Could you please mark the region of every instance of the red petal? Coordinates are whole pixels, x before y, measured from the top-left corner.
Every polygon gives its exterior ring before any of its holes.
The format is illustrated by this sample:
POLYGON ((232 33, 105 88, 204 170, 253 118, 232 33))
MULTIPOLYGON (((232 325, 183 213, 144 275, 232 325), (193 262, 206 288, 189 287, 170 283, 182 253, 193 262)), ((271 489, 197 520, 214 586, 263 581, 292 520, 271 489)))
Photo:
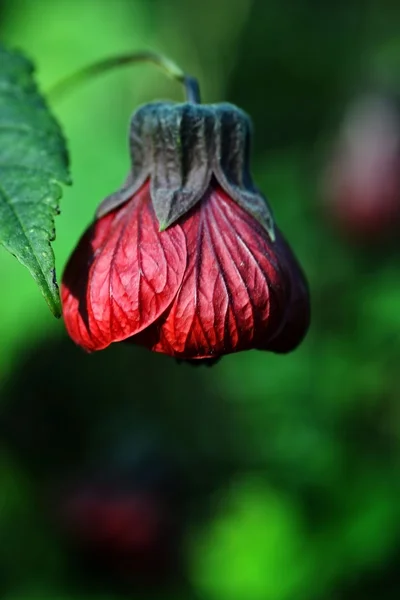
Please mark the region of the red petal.
POLYGON ((126 204, 95 222, 88 230, 80 241, 68 264, 63 278, 62 293, 64 319, 68 332, 75 342, 90 351, 104 348, 113 342, 124 340, 141 331, 155 321, 170 305, 181 284, 186 266, 186 239, 178 224, 160 233, 150 198, 148 182, 126 204))
POLYGON ((308 287, 304 274, 292 251, 280 231, 276 229, 276 241, 280 246, 282 250, 281 255, 282 262, 286 262, 286 271, 289 282, 290 293, 284 320, 281 328, 271 341, 267 341, 259 347, 259 349, 268 350, 278 353, 286 353, 292 351, 300 344, 307 332, 310 322, 310 303, 308 287))
POLYGON ((286 290, 274 244, 269 239, 263 227, 219 188, 211 188, 198 206, 187 215, 181 226, 185 234, 189 260, 182 285, 170 309, 151 330, 154 336, 153 350, 186 358, 206 358, 255 347, 261 339, 270 338, 281 324, 285 310, 286 290))

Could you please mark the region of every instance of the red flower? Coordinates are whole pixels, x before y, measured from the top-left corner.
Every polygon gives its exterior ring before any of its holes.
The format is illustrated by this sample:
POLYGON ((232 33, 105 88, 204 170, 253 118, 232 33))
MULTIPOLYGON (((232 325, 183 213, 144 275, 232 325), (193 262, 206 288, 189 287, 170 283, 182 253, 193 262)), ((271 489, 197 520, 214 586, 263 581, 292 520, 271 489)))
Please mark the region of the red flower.
POLYGON ((79 561, 79 566, 99 574, 126 584, 133 580, 138 579, 144 583, 168 577, 176 560, 178 543, 181 533, 181 523, 164 499, 156 496, 152 491, 129 489, 120 489, 117 483, 109 489, 95 483, 71 490, 61 502, 57 513, 59 526, 67 541, 70 549, 79 561))
POLYGON ((125 340, 180 358, 189 359, 215 358, 228 353, 254 348, 286 352, 297 346, 305 335, 309 320, 309 303, 307 287, 298 263, 279 231, 274 226, 269 208, 252 183, 248 168, 250 125, 247 116, 234 106, 225 104, 212 106, 157 103, 144 106, 133 116, 131 132, 132 172, 123 189, 110 197, 101 205, 96 219, 80 241, 66 268, 62 288, 63 311, 67 330, 74 341, 89 351, 99 350, 114 342, 125 340))
POLYGON ((400 119, 399 108, 395 99, 381 94, 376 93, 362 95, 356 99, 347 111, 329 165, 324 175, 322 192, 325 198, 329 214, 344 232, 358 238, 364 238, 370 242, 373 237, 377 240, 398 229, 400 221, 400 119))
POLYGON ((162 512, 150 495, 137 493, 113 494, 102 494, 100 490, 90 490, 76 493, 69 498, 63 507, 63 517, 66 523, 70 535, 88 546, 92 546, 101 551, 123 555, 136 552, 143 552, 156 545, 160 533, 162 512))

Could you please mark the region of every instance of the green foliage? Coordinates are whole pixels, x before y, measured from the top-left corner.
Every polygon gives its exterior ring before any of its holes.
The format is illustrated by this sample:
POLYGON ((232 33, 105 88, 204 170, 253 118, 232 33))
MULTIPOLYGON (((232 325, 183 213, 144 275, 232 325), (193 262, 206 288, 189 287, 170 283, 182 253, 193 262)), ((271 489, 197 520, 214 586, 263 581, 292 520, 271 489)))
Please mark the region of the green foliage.
POLYGON ((54 217, 59 211, 59 200, 62 193, 60 183, 69 184, 68 158, 64 139, 60 128, 37 89, 33 76, 33 66, 25 57, 0 46, 0 243, 28 269, 38 284, 54 316, 60 316, 61 310, 58 287, 56 279, 54 254, 50 244, 55 238, 54 217))
POLYGON ((245 598, 249 600, 289 600, 293 598, 307 598, 304 593, 313 577, 312 564, 302 526, 291 502, 285 497, 268 488, 261 477, 253 477, 239 482, 221 499, 222 509, 213 528, 201 539, 195 537, 197 552, 193 554, 197 560, 194 576, 197 584, 207 598, 218 599, 241 600, 245 598))

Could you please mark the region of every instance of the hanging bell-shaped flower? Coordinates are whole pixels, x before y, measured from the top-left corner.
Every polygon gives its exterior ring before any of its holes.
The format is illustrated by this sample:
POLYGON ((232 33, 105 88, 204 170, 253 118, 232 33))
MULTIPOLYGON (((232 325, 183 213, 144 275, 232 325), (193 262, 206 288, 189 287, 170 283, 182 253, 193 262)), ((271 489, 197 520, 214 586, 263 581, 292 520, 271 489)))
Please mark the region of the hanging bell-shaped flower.
POLYGON ((306 281, 291 250, 274 222, 270 208, 252 181, 249 164, 251 121, 243 111, 231 104, 204 105, 193 103, 154 102, 141 107, 132 117, 129 136, 132 166, 126 182, 121 189, 104 200, 98 209, 95 219, 78 244, 70 259, 63 277, 62 298, 65 323, 71 339, 88 351, 100 350, 114 342, 127 341, 182 359, 204 359, 253 348, 283 352, 291 351, 301 342, 309 325, 309 299, 306 281))

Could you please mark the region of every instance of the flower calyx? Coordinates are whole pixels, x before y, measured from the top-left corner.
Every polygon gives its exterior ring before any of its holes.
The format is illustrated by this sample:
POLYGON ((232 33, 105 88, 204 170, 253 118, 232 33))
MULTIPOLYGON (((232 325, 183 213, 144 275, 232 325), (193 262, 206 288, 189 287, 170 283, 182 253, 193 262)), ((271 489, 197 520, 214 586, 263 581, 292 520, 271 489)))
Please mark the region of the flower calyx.
POLYGON ((129 138, 131 161, 131 170, 125 183, 121 189, 107 197, 100 205, 96 214, 97 218, 102 217, 130 199, 149 178, 151 199, 159 223, 160 231, 165 230, 193 208, 203 197, 214 177, 229 196, 263 225, 271 240, 275 240, 274 223, 271 209, 262 195, 254 185, 250 171, 251 120, 245 112, 230 103, 205 105, 193 103, 153 102, 141 107, 132 115, 129 138))

